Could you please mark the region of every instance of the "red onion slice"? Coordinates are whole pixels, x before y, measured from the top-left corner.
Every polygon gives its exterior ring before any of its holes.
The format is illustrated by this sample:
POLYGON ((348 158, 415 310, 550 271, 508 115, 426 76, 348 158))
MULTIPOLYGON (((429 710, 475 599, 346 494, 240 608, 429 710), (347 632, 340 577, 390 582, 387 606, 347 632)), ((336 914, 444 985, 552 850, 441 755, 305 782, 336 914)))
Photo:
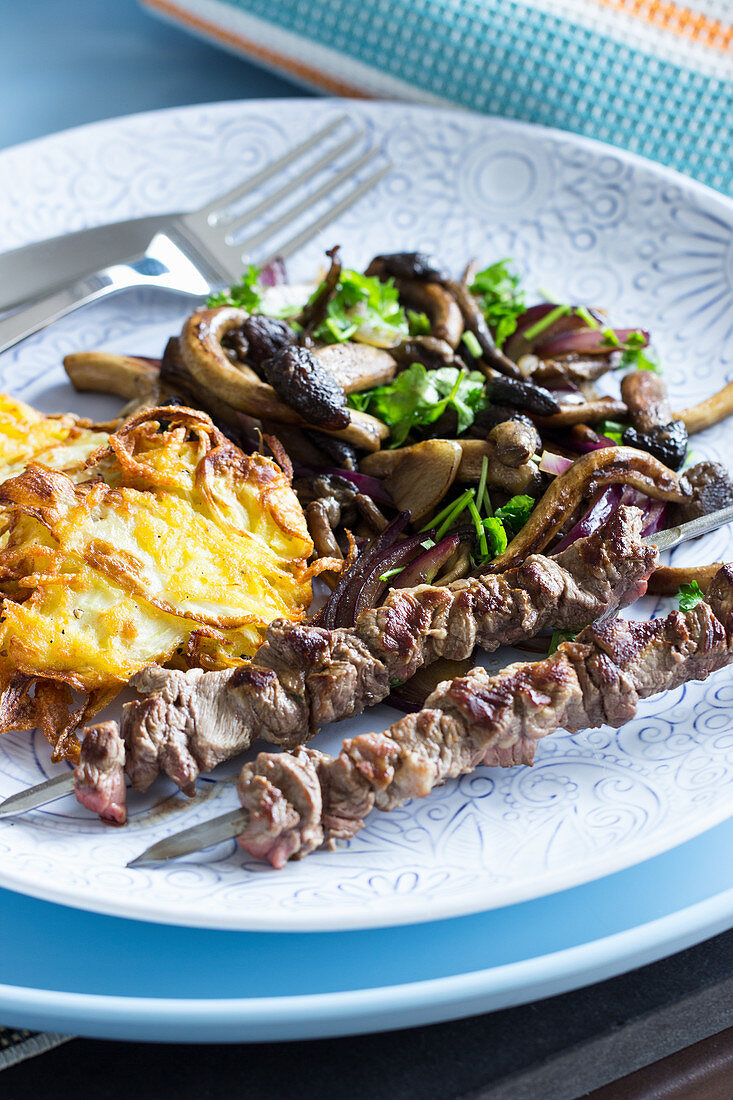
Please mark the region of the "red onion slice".
MULTIPOLYGON (((603 329, 592 329, 585 327, 572 331, 566 331, 544 338, 535 346, 534 352, 540 359, 549 359, 568 354, 576 354, 609 355, 617 350, 617 346, 606 339, 603 329)), ((612 329, 614 334, 620 345, 624 344, 633 333, 642 332, 645 347, 649 342, 649 334, 646 330, 632 329, 612 329)))
POLYGON ((608 487, 604 490, 579 522, 553 547, 552 554, 557 554, 571 545, 579 539, 590 535, 601 526, 618 507, 622 500, 623 490, 621 486, 616 485, 608 487))
POLYGON ((271 287, 288 284, 288 277, 284 261, 281 257, 276 257, 262 268, 259 280, 262 286, 271 287))
POLYGON ((539 470, 554 476, 558 476, 566 471, 569 467, 573 465, 573 460, 564 457, 546 450, 542 453, 539 470))

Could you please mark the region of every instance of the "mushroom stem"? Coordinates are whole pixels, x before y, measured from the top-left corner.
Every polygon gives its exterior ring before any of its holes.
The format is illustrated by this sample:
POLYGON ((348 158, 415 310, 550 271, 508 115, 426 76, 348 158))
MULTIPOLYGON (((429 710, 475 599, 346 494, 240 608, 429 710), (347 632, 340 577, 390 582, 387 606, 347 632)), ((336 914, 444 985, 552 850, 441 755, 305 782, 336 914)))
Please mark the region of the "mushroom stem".
POLYGON ((691 488, 673 472, 647 453, 623 446, 605 448, 588 453, 577 460, 563 473, 555 478, 532 513, 527 523, 511 542, 503 554, 496 558, 488 568, 493 572, 502 572, 522 562, 529 554, 541 552, 551 541, 580 504, 597 490, 611 485, 620 484, 633 488, 655 499, 680 503, 690 499, 691 488))
POLYGON ((733 380, 719 391, 700 403, 683 410, 675 414, 675 418, 683 420, 689 435, 694 434, 715 425, 733 414, 733 380))
POLYGON ((648 593, 653 595, 676 596, 681 585, 696 581, 703 593, 707 594, 715 576, 724 563, 716 562, 708 565, 699 566, 672 567, 666 566, 658 568, 651 576, 648 583, 648 593))
POLYGON ((78 391, 110 393, 127 399, 141 398, 157 391, 160 378, 156 360, 130 356, 116 355, 100 351, 88 351, 68 354, 62 362, 73 387, 78 391))

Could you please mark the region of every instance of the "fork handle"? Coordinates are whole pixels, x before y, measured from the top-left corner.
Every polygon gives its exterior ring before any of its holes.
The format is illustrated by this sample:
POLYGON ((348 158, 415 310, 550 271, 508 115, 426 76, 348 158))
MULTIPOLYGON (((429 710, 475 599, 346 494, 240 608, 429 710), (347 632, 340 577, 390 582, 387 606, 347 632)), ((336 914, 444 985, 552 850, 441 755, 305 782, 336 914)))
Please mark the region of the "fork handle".
POLYGON ((100 271, 77 281, 67 287, 45 296, 0 321, 0 354, 22 340, 75 310, 90 303, 133 286, 147 285, 149 279, 135 273, 133 265, 118 265, 100 271))

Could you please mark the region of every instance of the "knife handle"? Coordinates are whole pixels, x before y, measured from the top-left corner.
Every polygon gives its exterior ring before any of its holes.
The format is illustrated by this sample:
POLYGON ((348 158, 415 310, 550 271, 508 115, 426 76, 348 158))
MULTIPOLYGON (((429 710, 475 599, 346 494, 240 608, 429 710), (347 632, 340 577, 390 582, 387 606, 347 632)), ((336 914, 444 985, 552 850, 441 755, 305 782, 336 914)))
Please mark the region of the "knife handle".
POLYGON ((107 267, 73 282, 67 287, 45 296, 0 320, 0 353, 77 309, 101 299, 128 289, 154 286, 199 298, 210 293, 214 286, 204 275, 195 261, 165 234, 159 233, 154 238, 145 254, 136 260, 107 267))

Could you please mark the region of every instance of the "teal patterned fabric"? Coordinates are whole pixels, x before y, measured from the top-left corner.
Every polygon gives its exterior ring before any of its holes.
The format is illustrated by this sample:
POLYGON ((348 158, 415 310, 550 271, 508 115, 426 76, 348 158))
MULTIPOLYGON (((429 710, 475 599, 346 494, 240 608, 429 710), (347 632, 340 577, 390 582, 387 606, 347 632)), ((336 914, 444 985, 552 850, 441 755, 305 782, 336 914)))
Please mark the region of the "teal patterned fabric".
POLYGON ((506 117, 526 120, 591 136, 637 152, 689 174, 719 190, 733 192, 733 55, 728 48, 730 29, 723 20, 731 0, 671 0, 478 0, 197 0, 145 0, 193 28, 207 22, 209 37, 229 32, 228 46, 235 46, 239 31, 243 51, 267 60, 265 50, 283 59, 279 67, 297 75, 299 65, 321 70, 333 89, 334 77, 371 94, 414 99, 435 99, 506 117))

